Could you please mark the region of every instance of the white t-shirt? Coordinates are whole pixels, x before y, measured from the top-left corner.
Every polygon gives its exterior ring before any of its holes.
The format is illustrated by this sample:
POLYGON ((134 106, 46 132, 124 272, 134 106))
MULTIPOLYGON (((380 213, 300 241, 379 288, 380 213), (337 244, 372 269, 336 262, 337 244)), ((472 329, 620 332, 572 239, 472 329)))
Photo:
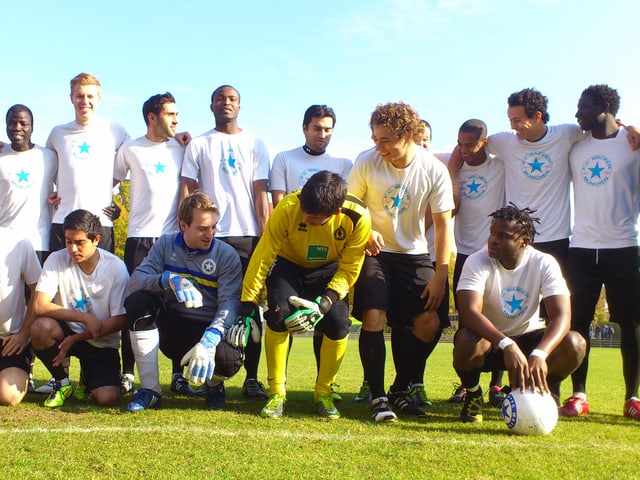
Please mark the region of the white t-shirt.
MULTIPOLYGON (((91 314, 99 320, 104 321, 110 317, 125 314, 124 302, 126 289, 129 277, 125 264, 117 257, 109 252, 99 248, 100 259, 91 275, 85 274, 68 254, 67 250, 63 249, 50 254, 44 264, 42 273, 36 287, 37 291, 43 293, 52 298, 54 303, 71 310, 77 310, 91 314)), ((119 348, 120 342, 120 332, 118 331, 95 340, 91 339, 86 341, 97 347, 119 348)), ((75 322, 66 323, 75 333, 80 333, 86 330, 83 324, 75 322)))
POLYGON ((52 208, 47 200, 53 189, 57 166, 57 158, 54 151, 36 145, 32 148, 23 152, 15 152, 10 145, 6 145, 0 152, 0 226, 11 228, 30 240, 35 251, 49 251, 49 246, 52 215, 52 208))
POLYGON ((464 162, 456 177, 456 182, 459 186, 460 192, 460 199, 459 208, 455 216, 455 223, 454 236, 458 252, 465 255, 469 255, 479 250, 486 245, 489 234, 491 220, 488 215, 505 205, 504 180, 504 167, 502 161, 494 155, 488 154, 485 162, 477 166, 472 166, 464 162))
POLYGON ((54 127, 50 134, 46 146, 57 152, 58 160, 57 188, 61 201, 53 217, 53 223, 62 224, 69 213, 77 209, 84 209, 99 216, 102 226, 109 227, 113 225, 110 219, 101 210, 109 206, 112 200, 115 153, 129 137, 126 131, 120 126, 100 117, 95 117, 88 126, 81 126, 74 121, 54 127))
POLYGON ((516 336, 544 327, 544 322, 539 315, 539 306, 541 298, 557 295, 570 295, 558 263, 551 255, 541 252, 530 246, 526 246, 520 263, 512 270, 505 269, 499 261, 490 257, 486 247, 469 256, 464 265, 456 291, 467 290, 483 293, 482 313, 491 321, 498 330, 508 336, 516 336))
POLYGON ((403 169, 397 169, 390 163, 385 162, 373 148, 358 155, 348 179, 349 191, 364 201, 369 209, 372 219, 372 229, 382 234, 385 244, 382 251, 415 254, 428 253, 428 244, 425 234, 425 215, 428 204, 434 214, 454 209, 451 181, 446 166, 439 160, 423 148, 415 148, 416 156, 409 166, 403 169))
MULTIPOLYGON (((435 252, 435 228, 432 222, 427 229, 425 234, 427 239, 429 251, 430 259, 434 262, 436 261, 435 252)), ((450 159, 451 153, 447 153, 433 152, 433 154, 438 160, 442 161, 444 165, 448 165, 450 159)), ((454 239, 454 231, 455 217, 452 217, 450 224, 450 228, 451 238, 454 239)), ((455 243, 452 246, 452 253, 456 252, 455 243)))
POLYGON ((260 232, 254 205, 253 182, 269 179, 269 156, 264 143, 249 132, 243 131, 236 134, 224 134, 213 129, 191 141, 186 148, 181 176, 198 181, 200 189, 210 197, 218 207, 220 212, 217 237, 239 236, 259 236, 260 232))
POLYGON ((114 178, 120 181, 124 180, 130 171, 130 207, 127 236, 156 238, 165 233, 173 233, 179 231, 177 216, 180 191, 180 175, 184 153, 184 148, 172 137, 166 142, 153 142, 143 136, 127 142, 118 150, 115 163, 114 178))
POLYGON ((623 248, 637 245, 637 237, 638 205, 640 201, 640 151, 632 151, 627 139, 627 131, 621 128, 615 138, 595 139, 590 134, 583 140, 575 145, 570 155, 570 161, 574 195, 574 226, 570 247, 595 249, 602 248, 623 248))
POLYGON ((29 240, 21 237, 15 232, 8 228, 0 227, 0 254, 1 258, 0 265, 0 338, 19 332, 23 325, 26 312, 25 285, 33 285, 37 283, 41 270, 39 262, 34 250, 29 240))
POLYGON ((269 190, 274 191, 283 191, 288 194, 303 187, 312 175, 322 170, 326 170, 338 174, 346 180, 352 167, 352 162, 348 159, 344 158, 334 157, 325 152, 321 155, 311 155, 305 152, 302 146, 288 151, 278 153, 274 159, 270 174, 269 190))
POLYGON ((504 132, 489 136, 487 151, 501 158, 505 167, 505 190, 506 202, 514 202, 518 208, 528 207, 536 211, 535 215, 540 219, 540 224, 536 226, 536 242, 547 242, 568 238, 570 234, 570 201, 569 152, 575 143, 586 136, 578 125, 566 125, 549 126, 546 135, 536 142, 518 139, 514 133, 504 132))

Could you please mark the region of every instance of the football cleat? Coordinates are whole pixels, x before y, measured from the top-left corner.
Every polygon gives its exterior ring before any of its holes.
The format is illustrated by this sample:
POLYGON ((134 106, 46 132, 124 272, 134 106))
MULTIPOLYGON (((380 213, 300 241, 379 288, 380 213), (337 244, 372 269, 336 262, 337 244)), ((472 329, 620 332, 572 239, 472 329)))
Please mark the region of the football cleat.
POLYGON ((132 400, 127 404, 126 409, 131 412, 136 412, 148 409, 158 409, 161 405, 161 395, 153 390, 147 388, 143 388, 134 392, 132 400))
POLYGON ((130 373, 120 374, 120 391, 123 396, 133 390, 134 384, 134 375, 130 373))
POLYGON ((585 415, 589 412, 589 407, 588 402, 584 399, 576 396, 572 396, 566 400, 562 406, 558 409, 558 413, 563 416, 574 417, 574 416, 585 415))
POLYGON ((90 395, 91 394, 87 391, 87 387, 84 381, 82 371, 77 385, 74 391, 74 396, 77 400, 81 401, 85 401, 89 399, 90 395))
POLYGON ((368 403, 372 401, 371 391, 367 381, 365 379, 358 393, 354 397, 353 401, 357 403, 368 403))
POLYGON ((315 404, 316 410, 319 416, 332 420, 339 419, 340 417, 340 413, 335 406, 333 398, 331 393, 317 393, 315 396, 315 404))
POLYGON ((263 400, 267 398, 267 396, 263 384, 254 378, 247 378, 244 383, 242 389, 242 394, 247 397, 253 399, 258 399, 263 400))
POLYGON ((453 394, 448 400, 449 403, 462 403, 464 399, 464 397, 466 393, 466 388, 458 384, 455 384, 453 394))
POLYGON ((53 390, 50 394, 48 398, 44 402, 44 406, 50 408, 54 408, 63 407, 65 400, 72 396, 73 390, 73 386, 69 384, 70 385, 61 386, 59 382, 56 382, 53 390))
POLYGON ((501 386, 494 385, 490 388, 489 395, 489 401, 492 406, 496 408, 502 408, 502 404, 504 400, 507 396, 507 394, 501 386))
POLYGON ((32 373, 29 373, 29 377, 28 381, 27 390, 28 393, 34 393, 35 391, 35 387, 34 378, 32 373))
POLYGON ((264 418, 280 419, 283 416, 284 404, 286 401, 286 397, 279 393, 275 393, 270 395, 265 405, 260 412, 260 416, 264 418))
POLYGON ((49 394, 54 390, 55 384, 56 383, 54 378, 51 378, 48 382, 34 389, 34 393, 45 394, 49 394))
POLYGON ((464 397, 463 406, 460 415, 460 421, 464 423, 477 423, 482 422, 483 418, 482 412, 483 402, 483 397, 482 388, 477 388, 479 389, 473 392, 467 390, 464 397))
POLYGON ((396 415, 390 407, 388 402, 388 398, 383 396, 372 400, 372 404, 371 411, 372 419, 377 423, 387 423, 396 422, 398 419, 396 415))
POLYGON ((428 397, 425 389, 423 384, 416 384, 418 383, 410 385, 409 394, 417 406, 421 408, 429 408, 434 404, 428 397))
POLYGON ((181 395, 190 396, 206 396, 206 389, 202 388, 194 389, 184 377, 181 373, 172 378, 170 390, 177 393, 181 395))
POLYGON ((336 402, 342 401, 342 396, 337 392, 337 388, 339 388, 339 385, 332 383, 330 387, 331 387, 331 397, 335 403, 336 402))
POLYGON ((401 413, 405 415, 418 416, 425 416, 424 411, 418 407, 412 398, 407 391, 400 391, 398 392, 389 392, 388 396, 390 403, 398 409, 401 413))
POLYGON ((640 401, 637 397, 633 397, 625 401, 624 408, 623 412, 625 417, 631 418, 635 420, 640 420, 640 401))
POLYGON ((226 392, 224 382, 222 382, 215 386, 206 385, 206 390, 205 401, 208 408, 216 410, 220 410, 225 407, 226 399, 226 392))

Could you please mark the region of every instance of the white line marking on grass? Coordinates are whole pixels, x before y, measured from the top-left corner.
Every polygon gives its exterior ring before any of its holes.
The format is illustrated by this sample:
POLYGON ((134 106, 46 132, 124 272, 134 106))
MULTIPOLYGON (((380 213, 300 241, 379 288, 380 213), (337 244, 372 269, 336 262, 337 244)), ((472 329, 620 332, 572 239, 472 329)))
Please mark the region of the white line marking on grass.
MULTIPOLYGON (((59 433, 63 434, 84 433, 88 434, 120 432, 135 433, 164 433, 175 432, 183 434, 199 434, 234 437, 257 437, 289 439, 295 439, 342 442, 364 441, 369 442, 400 442, 410 444, 423 444, 427 445, 440 444, 458 444, 462 445, 531 448, 531 444, 526 437, 514 436, 504 436, 496 437, 490 440, 471 440, 467 437, 463 438, 457 438, 447 435, 441 438, 425 435, 407 437, 401 438, 396 435, 374 434, 370 432, 361 434, 346 433, 332 434, 305 432, 295 432, 283 430, 274 430, 262 431, 258 430, 246 431, 207 428, 195 426, 152 426, 130 427, 125 426, 103 427, 74 427, 70 426, 61 428, 38 427, 24 428, 0 429, 0 435, 29 435, 43 433, 59 433)), ((636 452, 638 446, 615 443, 591 443, 585 442, 568 444, 563 442, 562 448, 583 450, 602 449, 612 449, 636 452)), ((558 446, 557 442, 537 443, 535 448, 548 448, 556 452, 558 446)))

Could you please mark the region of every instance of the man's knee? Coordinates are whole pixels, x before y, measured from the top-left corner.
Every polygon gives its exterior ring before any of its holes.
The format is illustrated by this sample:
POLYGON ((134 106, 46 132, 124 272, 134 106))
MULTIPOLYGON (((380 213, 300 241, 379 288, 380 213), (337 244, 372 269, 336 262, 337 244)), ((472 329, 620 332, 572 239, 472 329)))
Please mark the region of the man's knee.
POLYGON ((232 377, 239 371, 242 366, 242 349, 233 347, 225 341, 222 341, 218 346, 216 350, 215 365, 215 375, 219 377, 228 378, 232 377))
POLYGON ((102 387, 98 387, 92 390, 91 393, 97 405, 102 406, 110 407, 116 405, 120 397, 120 388, 116 386, 104 386, 102 387))
POLYGON ((128 329, 134 331, 150 330, 156 327, 156 321, 158 310, 158 301, 156 296, 149 292, 142 290, 133 293, 125 299, 124 304, 126 311, 126 317, 128 329))
POLYGON ((462 371, 467 371, 474 368, 478 368, 477 364, 478 348, 481 338, 469 329, 465 328, 461 328, 456 333, 454 337, 453 362, 455 369, 462 371))
POLYGON ((268 326, 272 331, 279 332, 283 332, 287 330, 284 321, 292 312, 291 307, 288 302, 280 302, 273 305, 269 303, 269 309, 264 312, 264 317, 268 326))

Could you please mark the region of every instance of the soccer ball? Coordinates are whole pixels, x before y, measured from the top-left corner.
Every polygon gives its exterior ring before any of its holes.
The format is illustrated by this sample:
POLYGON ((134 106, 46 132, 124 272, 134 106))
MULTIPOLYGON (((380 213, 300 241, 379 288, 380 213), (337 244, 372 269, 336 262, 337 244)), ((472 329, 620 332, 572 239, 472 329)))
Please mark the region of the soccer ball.
POLYGON ((522 394, 519 389, 509 393, 503 402, 502 407, 502 412, 504 420, 508 427, 515 433, 522 435, 545 435, 550 433, 557 425, 558 413, 556 402, 550 394, 546 393, 542 395, 526 389, 522 394))

